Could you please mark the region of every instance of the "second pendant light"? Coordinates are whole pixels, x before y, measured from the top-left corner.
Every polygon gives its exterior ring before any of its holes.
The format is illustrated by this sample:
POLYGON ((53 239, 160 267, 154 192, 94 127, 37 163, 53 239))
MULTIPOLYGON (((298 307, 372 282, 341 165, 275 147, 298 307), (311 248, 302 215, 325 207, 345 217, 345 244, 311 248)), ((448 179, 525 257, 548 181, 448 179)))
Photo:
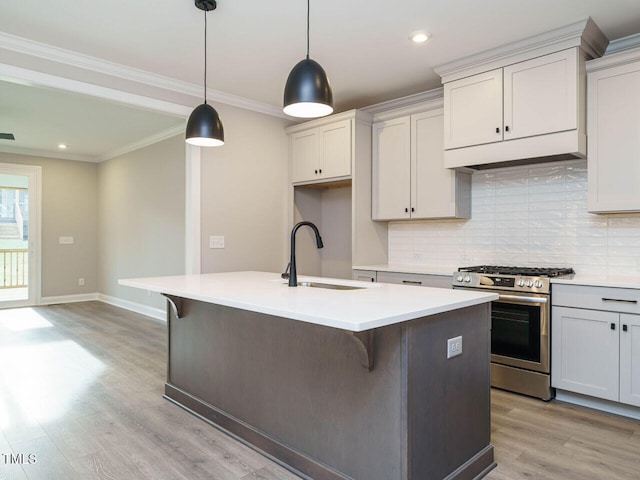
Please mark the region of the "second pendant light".
POLYGON ((284 113, 295 117, 312 118, 325 116, 333 112, 333 96, 331 86, 326 73, 320 64, 309 58, 309 34, 310 0, 307 0, 307 53, 306 58, 296 64, 289 74, 284 91, 284 113))

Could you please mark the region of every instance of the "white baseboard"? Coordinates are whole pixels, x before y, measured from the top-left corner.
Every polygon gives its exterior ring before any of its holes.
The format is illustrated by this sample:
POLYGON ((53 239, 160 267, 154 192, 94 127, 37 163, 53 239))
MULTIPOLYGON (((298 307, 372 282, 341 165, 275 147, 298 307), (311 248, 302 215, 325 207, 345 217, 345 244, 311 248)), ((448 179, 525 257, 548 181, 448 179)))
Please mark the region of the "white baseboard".
POLYGON ((562 401, 615 414, 640 420, 640 408, 629 405, 619 403, 579 394, 561 390, 556 390, 556 400, 562 401))
POLYGON ((98 294, 96 299, 105 303, 138 313, 166 323, 166 312, 165 310, 131 301, 103 294, 98 294))
POLYGON ((40 305, 48 305, 57 304, 78 302, 89 301, 94 301, 99 299, 99 293, 89 293, 87 294, 79 294, 56 296, 42 297, 40 301, 40 305))

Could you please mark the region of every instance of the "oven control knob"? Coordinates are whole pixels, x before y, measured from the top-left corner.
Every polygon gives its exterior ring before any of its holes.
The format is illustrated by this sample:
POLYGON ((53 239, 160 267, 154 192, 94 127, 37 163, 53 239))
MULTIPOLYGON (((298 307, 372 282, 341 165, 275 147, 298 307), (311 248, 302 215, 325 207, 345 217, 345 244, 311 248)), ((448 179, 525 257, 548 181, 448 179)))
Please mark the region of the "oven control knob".
POLYGON ((527 280, 526 282, 526 286, 529 287, 533 287, 533 281, 531 280, 527 280))
POLYGON ((523 279, 519 279, 517 285, 520 287, 524 287, 525 285, 525 281, 523 279))
POLYGON ((537 288, 541 288, 543 286, 543 282, 541 280, 537 280, 535 283, 535 287, 537 288))
POLYGON ((464 275, 457 275, 456 280, 458 282, 462 282, 464 277, 462 276, 464 275))
POLYGON ((470 283, 471 281, 471 277, 468 275, 464 277, 464 281, 467 283, 470 283))

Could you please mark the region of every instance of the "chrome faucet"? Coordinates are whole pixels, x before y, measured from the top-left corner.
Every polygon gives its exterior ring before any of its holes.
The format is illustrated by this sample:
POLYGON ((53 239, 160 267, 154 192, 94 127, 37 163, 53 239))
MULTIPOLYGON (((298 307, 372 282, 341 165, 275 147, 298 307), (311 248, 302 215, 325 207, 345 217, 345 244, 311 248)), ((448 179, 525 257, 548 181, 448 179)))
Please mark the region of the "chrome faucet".
POLYGON ((317 228, 313 223, 307 221, 303 221, 296 224, 292 229, 290 246, 291 250, 290 255, 290 262, 285 273, 282 274, 282 278, 289 278, 288 287, 297 287, 297 275, 295 253, 295 236, 299 228, 306 225, 312 228, 315 234, 317 247, 319 249, 324 247, 322 239, 317 228), (286 274, 288 270, 290 274, 286 274))

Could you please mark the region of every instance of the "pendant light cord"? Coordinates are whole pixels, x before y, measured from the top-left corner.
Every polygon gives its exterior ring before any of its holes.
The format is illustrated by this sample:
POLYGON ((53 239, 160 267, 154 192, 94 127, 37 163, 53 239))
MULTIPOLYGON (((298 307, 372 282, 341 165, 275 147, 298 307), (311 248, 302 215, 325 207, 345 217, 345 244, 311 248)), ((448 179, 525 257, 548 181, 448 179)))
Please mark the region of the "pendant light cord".
POLYGON ((307 51, 306 58, 309 59, 309 40, 310 20, 310 0, 307 0, 307 47, 307 51))
POLYGON ((207 104, 207 10, 204 10, 204 22, 205 26, 204 31, 205 35, 204 46, 204 103, 207 104))

